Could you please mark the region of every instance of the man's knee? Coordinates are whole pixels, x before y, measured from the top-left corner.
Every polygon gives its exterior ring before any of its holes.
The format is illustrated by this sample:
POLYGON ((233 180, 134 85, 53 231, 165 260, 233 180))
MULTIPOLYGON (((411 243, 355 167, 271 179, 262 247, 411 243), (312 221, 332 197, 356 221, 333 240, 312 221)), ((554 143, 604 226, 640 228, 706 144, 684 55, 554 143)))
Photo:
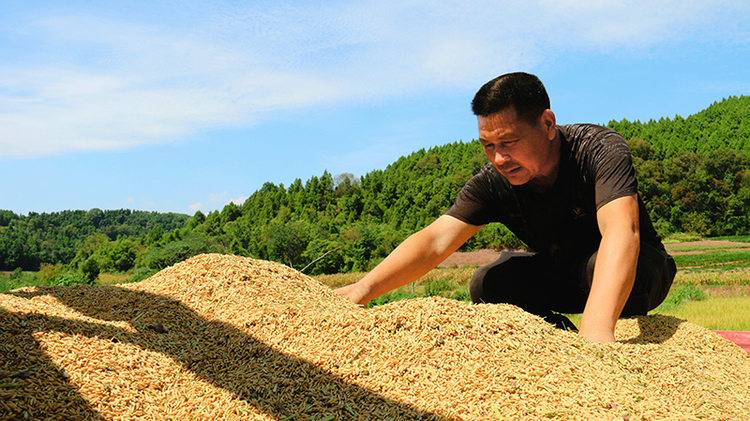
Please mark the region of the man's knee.
POLYGON ((489 269, 489 265, 478 268, 473 275, 470 281, 469 288, 470 295, 472 302, 476 304, 485 302, 484 298, 484 288, 483 290, 484 279, 489 269))
POLYGON ((506 251, 501 253, 497 260, 491 263, 481 267, 474 273, 470 282, 469 291, 473 303, 488 303, 509 302, 508 299, 514 295, 514 291, 519 288, 523 275, 529 273, 523 268, 530 263, 527 258, 534 256, 534 253, 520 252, 510 252, 506 251))

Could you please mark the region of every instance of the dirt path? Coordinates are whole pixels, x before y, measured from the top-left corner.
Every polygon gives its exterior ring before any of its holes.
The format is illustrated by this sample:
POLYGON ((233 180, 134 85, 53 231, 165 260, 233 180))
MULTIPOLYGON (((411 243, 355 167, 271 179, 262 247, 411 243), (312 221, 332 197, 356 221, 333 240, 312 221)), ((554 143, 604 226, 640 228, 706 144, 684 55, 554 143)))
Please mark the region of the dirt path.
MULTIPOLYGON (((439 265, 439 267, 448 267, 455 264, 460 267, 476 265, 481 266, 492 262, 499 257, 501 251, 485 249, 471 252, 455 252, 439 265)), ((724 250, 732 251, 741 250, 744 248, 750 247, 750 243, 735 242, 723 240, 701 240, 701 241, 678 243, 672 243, 665 246, 671 255, 697 254, 706 253, 712 249, 698 250, 682 251, 676 250, 684 247, 705 246, 725 247, 728 246, 737 246, 737 248, 724 248, 724 250)))
POLYGON ((745 249, 750 246, 750 243, 735 242, 723 240, 701 240, 701 241, 678 243, 673 243, 665 245, 670 255, 702 254, 711 251, 713 249, 681 251, 676 249, 684 247, 707 246, 722 247, 723 250, 730 251, 736 251, 745 249), (736 246, 736 248, 726 247, 728 246, 736 246))
POLYGON ((439 265, 439 267, 448 267, 454 265, 454 264, 460 267, 465 266, 471 266, 475 265, 480 266, 493 262, 498 258, 501 252, 496 250, 483 249, 481 250, 470 252, 455 252, 439 265))

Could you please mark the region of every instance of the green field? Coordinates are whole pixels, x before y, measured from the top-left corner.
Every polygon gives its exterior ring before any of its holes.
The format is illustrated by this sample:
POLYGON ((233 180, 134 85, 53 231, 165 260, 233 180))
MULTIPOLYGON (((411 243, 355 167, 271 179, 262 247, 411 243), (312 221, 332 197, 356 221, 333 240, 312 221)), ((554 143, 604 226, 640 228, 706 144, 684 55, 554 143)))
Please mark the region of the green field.
MULTIPOLYGON (((742 246, 694 246, 668 247, 670 251, 677 252, 699 251, 699 254, 674 255, 679 271, 672 289, 666 301, 653 312, 674 316, 713 330, 750 330, 750 244, 742 246)), ((747 242, 750 238, 744 237, 722 237, 716 239, 738 242, 747 242)))

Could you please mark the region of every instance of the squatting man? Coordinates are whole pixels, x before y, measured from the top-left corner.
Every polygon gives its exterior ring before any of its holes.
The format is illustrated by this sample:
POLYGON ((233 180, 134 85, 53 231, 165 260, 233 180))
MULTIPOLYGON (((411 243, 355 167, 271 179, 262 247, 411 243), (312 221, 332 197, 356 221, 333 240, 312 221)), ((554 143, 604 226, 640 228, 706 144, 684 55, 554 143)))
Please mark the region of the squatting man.
POLYGON ((478 269, 469 283, 473 303, 510 303, 539 316, 561 328, 576 329, 562 313, 582 313, 578 334, 593 342, 613 342, 617 318, 646 314, 664 300, 677 270, 674 261, 666 252, 637 191, 637 181, 628 146, 620 134, 605 127, 587 124, 557 125, 544 84, 535 76, 519 72, 499 76, 480 87, 471 104, 473 113, 477 116, 480 142, 490 162, 462 188, 450 209, 428 226, 407 238, 382 262, 358 282, 335 291, 362 305, 389 291, 414 281, 442 262, 487 223, 501 222, 530 248, 531 252, 503 252, 496 261, 478 269))

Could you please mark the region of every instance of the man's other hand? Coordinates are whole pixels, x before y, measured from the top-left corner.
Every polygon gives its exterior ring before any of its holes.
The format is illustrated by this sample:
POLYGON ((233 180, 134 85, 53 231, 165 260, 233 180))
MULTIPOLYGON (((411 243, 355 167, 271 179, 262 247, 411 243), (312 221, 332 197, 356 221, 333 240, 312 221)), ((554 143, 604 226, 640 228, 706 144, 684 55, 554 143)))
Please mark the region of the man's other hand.
POLYGON ((590 342, 600 343, 615 342, 614 334, 611 330, 606 327, 596 328, 598 327, 582 327, 578 333, 590 342))
POLYGON ((367 304, 365 298, 367 294, 362 285, 358 283, 354 283, 340 288, 334 289, 334 293, 335 292, 349 299, 355 303, 363 306, 367 304))

